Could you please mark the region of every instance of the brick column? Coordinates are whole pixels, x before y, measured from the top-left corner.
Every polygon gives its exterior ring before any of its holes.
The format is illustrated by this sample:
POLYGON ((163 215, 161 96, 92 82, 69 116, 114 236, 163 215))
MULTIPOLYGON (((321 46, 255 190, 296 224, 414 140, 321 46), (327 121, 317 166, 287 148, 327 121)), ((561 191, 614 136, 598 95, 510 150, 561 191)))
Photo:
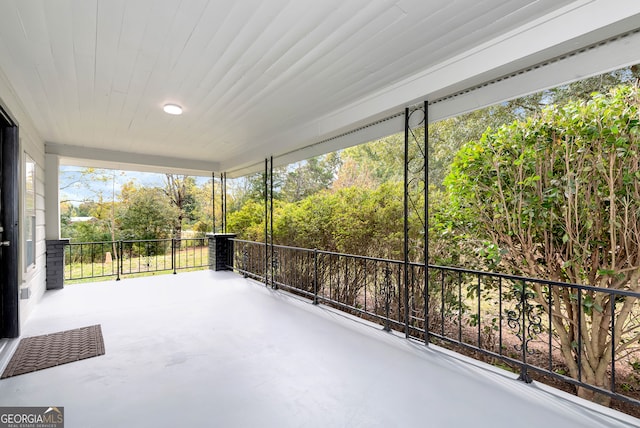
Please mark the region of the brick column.
POLYGON ((209 268, 214 271, 229 270, 227 264, 232 260, 234 249, 234 242, 229 239, 236 238, 237 234, 221 233, 217 233, 215 234, 211 233, 206 235, 209 239, 209 268))
POLYGON ((46 240, 46 290, 58 289, 62 289, 64 285, 64 271, 65 263, 64 259, 65 251, 64 252, 65 246, 69 244, 70 239, 59 239, 55 240, 46 240))

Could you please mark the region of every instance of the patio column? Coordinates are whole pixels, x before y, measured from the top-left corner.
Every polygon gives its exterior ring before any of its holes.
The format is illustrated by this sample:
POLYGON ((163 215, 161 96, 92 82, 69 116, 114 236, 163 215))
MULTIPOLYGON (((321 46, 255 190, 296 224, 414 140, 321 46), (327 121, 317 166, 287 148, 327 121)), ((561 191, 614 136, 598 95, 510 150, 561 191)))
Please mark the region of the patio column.
POLYGON ((209 239, 209 268, 214 271, 231 270, 230 266, 233 266, 234 242, 232 239, 236 237, 236 234, 228 233, 210 233, 206 235, 209 239))
POLYGON ((59 156, 55 154, 45 154, 45 161, 45 236, 46 240, 58 240, 60 237, 60 222, 59 199, 59 156))
POLYGON ((59 184, 59 156, 55 154, 45 154, 45 228, 46 250, 46 288, 47 290, 64 288, 64 269, 65 263, 64 258, 65 250, 65 246, 69 243, 69 239, 60 239, 59 184))

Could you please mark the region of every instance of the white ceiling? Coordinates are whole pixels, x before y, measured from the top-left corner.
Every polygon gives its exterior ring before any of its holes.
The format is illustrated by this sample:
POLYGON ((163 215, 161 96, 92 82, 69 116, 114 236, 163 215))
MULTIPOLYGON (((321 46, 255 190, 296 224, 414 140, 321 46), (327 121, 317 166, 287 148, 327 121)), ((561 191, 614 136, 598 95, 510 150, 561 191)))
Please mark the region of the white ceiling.
MULTIPOLYGON (((0 0, 0 71, 10 83, 43 140, 47 141, 47 151, 79 163, 87 157, 95 166, 125 164, 195 172, 226 171, 248 172, 266 157, 296 152, 282 159, 293 160, 355 142, 346 140, 311 150, 297 150, 396 112, 417 100, 439 98, 570 52, 598 41, 640 27, 640 1, 629 0, 269 0, 0 0), (164 114, 162 105, 170 102, 184 106, 184 115, 175 117, 164 114)), ((633 38, 626 42, 634 57, 624 61, 640 60, 640 47, 633 38)), ((578 69, 557 81, 581 77, 578 69)), ((603 63, 595 71, 609 69, 613 64, 603 63)), ((518 96, 518 87, 505 96, 518 96)))

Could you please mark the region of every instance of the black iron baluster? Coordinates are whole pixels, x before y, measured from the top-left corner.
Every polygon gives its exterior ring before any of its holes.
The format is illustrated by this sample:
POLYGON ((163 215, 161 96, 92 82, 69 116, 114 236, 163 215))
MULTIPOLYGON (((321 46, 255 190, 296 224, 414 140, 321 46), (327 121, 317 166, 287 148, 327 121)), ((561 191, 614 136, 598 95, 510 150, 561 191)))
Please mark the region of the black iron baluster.
POLYGON ((116 257, 116 270, 117 276, 116 281, 120 281, 120 277, 122 258, 122 250, 121 241, 118 241, 115 246, 117 256, 116 257))
POLYGON ((428 263, 425 258, 424 273, 424 281, 423 285, 424 289, 423 293, 424 295, 424 316, 425 340, 425 344, 429 345, 431 339, 430 330, 430 314, 429 305, 430 301, 429 290, 429 274, 428 263))
POLYGON ((441 270, 441 334, 444 338, 445 334, 445 274, 444 270, 441 270))
POLYGON ((247 278, 248 274, 248 256, 249 258, 248 252, 247 245, 243 243, 242 250, 242 257, 243 263, 242 261, 243 271, 243 275, 246 279, 247 278))
POLYGON ((499 291, 498 296, 499 302, 499 314, 498 318, 499 324, 499 355, 502 355, 503 351, 503 312, 502 314, 503 306, 502 301, 503 295, 502 290, 503 292, 502 285, 502 279, 500 276, 498 285, 499 291))
POLYGON ((482 347, 481 340, 481 275, 477 274, 477 300, 478 298, 477 307, 477 335, 478 347, 480 348, 482 347))
POLYGON ((462 343, 462 286, 462 273, 458 271, 458 341, 462 343))
POLYGON ((367 269, 367 259, 363 259, 363 264, 364 284, 364 311, 367 312, 367 290, 368 286, 367 269))
POLYGON ((314 249, 313 256, 313 264, 314 268, 313 273, 313 282, 314 296, 313 303, 314 305, 318 305, 318 253, 317 249, 314 249))
POLYGON ((533 381, 528 374, 528 368, 526 355, 527 355, 527 333, 526 323, 528 308, 526 287, 526 283, 523 279, 522 284, 521 300, 522 330, 522 360, 521 371, 518 380, 522 380, 526 383, 530 383, 533 381))
POLYGON ((397 267, 397 285, 398 283, 397 291, 397 295, 398 299, 397 304, 397 321, 402 322, 401 312, 403 307, 404 306, 404 311, 405 337, 409 338, 408 337, 408 333, 407 310, 408 305, 405 306, 402 302, 403 298, 406 297, 407 291, 406 284, 403 284, 403 274, 402 270, 399 265, 393 265, 397 267), (404 295, 400 294, 404 292, 404 295))
POLYGON ((553 326, 552 322, 553 302, 552 292, 553 290, 552 285, 548 285, 548 345, 549 370, 549 371, 553 373, 553 365, 552 346, 553 326))
POLYGON ((577 289, 578 295, 577 301, 578 311, 578 333, 577 344, 578 348, 577 350, 578 372, 578 381, 582 382, 582 322, 581 324, 582 318, 582 290, 577 289))
POLYGON ((611 386, 610 388, 612 393, 615 393, 616 388, 615 387, 616 378, 615 367, 616 354, 615 343, 615 295, 611 293, 609 297, 610 301, 611 321, 611 366, 611 377, 610 382, 611 386))
POLYGON ((383 291, 385 298, 385 314, 386 314, 384 327, 383 330, 387 331, 391 331, 390 322, 390 303, 393 293, 391 286, 391 270, 387 264, 384 270, 384 274, 383 291))
POLYGON ((349 262, 350 258, 346 257, 344 258, 345 270, 344 268, 345 281, 345 299, 344 303, 345 303, 350 306, 353 306, 353 302, 351 302, 351 290, 349 276, 349 262))
POLYGON ((410 265, 409 268, 410 286, 411 290, 410 297, 410 302, 409 306, 410 310, 409 323, 410 327, 408 332, 410 333, 410 328, 414 327, 415 298, 414 300, 415 292, 415 270, 413 265, 410 265))
POLYGON ((277 289, 278 287, 277 283, 276 282, 276 273, 278 272, 279 266, 279 257, 280 251, 276 252, 273 246, 273 244, 271 244, 271 285, 272 289, 277 289))
POLYGON ((172 252, 172 261, 173 275, 177 274, 177 267, 178 261, 176 258, 178 257, 177 250, 177 243, 178 241, 174 238, 173 237, 171 242, 172 252))
POLYGON ((374 290, 373 288, 374 296, 374 312, 377 316, 379 313, 379 296, 378 275, 379 263, 378 261, 374 261, 373 274, 373 280, 374 290))
MULTIPOLYGON (((68 260, 68 267, 69 273, 68 278, 69 280, 73 279, 73 263, 72 252, 73 244, 71 244, 67 246, 69 250, 68 254, 68 258, 65 260, 68 260)), ((66 252, 66 247, 65 250, 66 252)))
POLYGON ((333 255, 329 253, 329 299, 333 301, 333 255))
POLYGON ((84 268, 83 251, 83 244, 80 244, 80 278, 84 278, 84 268))

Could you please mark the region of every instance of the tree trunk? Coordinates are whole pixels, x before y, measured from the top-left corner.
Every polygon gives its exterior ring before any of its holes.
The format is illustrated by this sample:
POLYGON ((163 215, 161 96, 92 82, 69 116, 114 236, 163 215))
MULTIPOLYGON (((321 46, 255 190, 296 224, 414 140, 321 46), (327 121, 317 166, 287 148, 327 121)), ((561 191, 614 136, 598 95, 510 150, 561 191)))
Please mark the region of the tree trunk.
POLYGON ((585 399, 604 406, 609 407, 611 403, 611 398, 607 395, 600 393, 594 391, 583 387, 577 387, 577 393, 578 397, 585 399))

